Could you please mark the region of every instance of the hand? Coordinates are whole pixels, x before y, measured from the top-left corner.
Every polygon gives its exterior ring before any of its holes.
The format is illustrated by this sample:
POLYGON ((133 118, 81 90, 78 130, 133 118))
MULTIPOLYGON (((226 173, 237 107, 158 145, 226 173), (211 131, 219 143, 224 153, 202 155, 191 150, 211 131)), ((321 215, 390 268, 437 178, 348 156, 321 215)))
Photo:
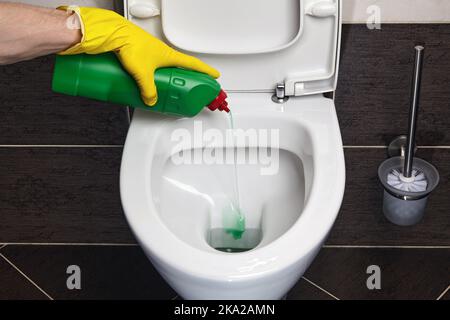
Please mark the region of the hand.
POLYGON ((157 103, 157 92, 154 80, 154 73, 156 69, 163 67, 180 67, 205 73, 215 78, 221 76, 218 71, 196 58, 174 50, 163 42, 127 20, 115 12, 103 9, 79 7, 61 7, 58 9, 73 11, 79 16, 82 25, 83 37, 80 43, 60 53, 61 54, 78 54, 82 53, 97 54, 110 51, 114 51, 124 67, 135 79, 140 89, 143 101, 151 107, 157 103))

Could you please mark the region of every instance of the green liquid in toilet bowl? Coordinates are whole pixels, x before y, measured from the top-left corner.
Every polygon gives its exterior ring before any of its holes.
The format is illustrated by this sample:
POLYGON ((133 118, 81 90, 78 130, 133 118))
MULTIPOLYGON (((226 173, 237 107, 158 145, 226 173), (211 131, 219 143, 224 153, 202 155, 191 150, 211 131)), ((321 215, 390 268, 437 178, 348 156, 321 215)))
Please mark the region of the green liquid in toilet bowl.
POLYGON ((224 231, 232 236, 236 240, 241 239, 243 234, 246 230, 245 225, 245 218, 238 207, 236 207, 231 204, 231 205, 223 210, 223 221, 224 231))

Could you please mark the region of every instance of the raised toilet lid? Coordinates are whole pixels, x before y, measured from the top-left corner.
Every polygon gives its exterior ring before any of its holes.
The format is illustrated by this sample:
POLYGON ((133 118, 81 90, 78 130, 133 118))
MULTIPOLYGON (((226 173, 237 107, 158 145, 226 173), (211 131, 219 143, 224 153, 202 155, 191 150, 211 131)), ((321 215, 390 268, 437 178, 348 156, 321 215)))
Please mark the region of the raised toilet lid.
POLYGON ((196 56, 211 64, 221 71, 222 75, 220 82, 227 91, 272 92, 278 83, 285 84, 285 94, 289 96, 298 96, 333 91, 336 87, 341 27, 341 0, 176 0, 126 0, 128 18, 149 32, 163 39, 177 49, 196 56))

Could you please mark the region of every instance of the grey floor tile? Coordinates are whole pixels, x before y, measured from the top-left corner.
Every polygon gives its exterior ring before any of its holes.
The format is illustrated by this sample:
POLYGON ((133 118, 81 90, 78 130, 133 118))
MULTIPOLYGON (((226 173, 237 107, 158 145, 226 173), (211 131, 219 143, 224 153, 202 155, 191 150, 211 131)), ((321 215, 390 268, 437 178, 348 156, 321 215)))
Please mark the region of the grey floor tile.
POLYGON ((0 242, 84 242, 135 243, 124 217, 121 206, 119 190, 119 172, 122 150, 118 148, 0 148, 0 242))
POLYGON ((378 179, 377 173, 378 167, 387 157, 385 149, 345 149, 347 174, 346 189, 344 199, 339 215, 327 242, 330 245, 374 245, 379 246, 383 245, 398 246, 450 246, 450 240, 450 199, 448 195, 450 188, 450 149, 420 149, 417 155, 434 164, 439 170, 441 177, 440 185, 430 196, 425 218, 417 226, 407 227, 395 226, 386 219, 382 212, 382 201, 383 189, 378 179))
POLYGON ((35 281, 48 293, 55 299, 171 299, 177 294, 170 288, 153 267, 139 247, 65 246, 8 246, 1 250, 3 254, 13 261, 24 272, 35 281), (80 283, 81 290, 69 290, 66 283, 70 274, 67 274, 67 268, 73 265, 79 266, 81 273, 80 283))
POLYGON ((51 92, 51 85, 54 60, 54 56, 48 56, 33 60, 5 66, 0 66, 0 118, 2 122, 0 129, 0 145, 31 144, 45 145, 50 144, 58 144, 62 145, 73 144, 123 144, 125 139, 128 127, 126 108, 79 97, 71 97, 51 92))
POLYGON ((305 276, 310 280, 343 300, 358 299, 387 299, 398 300, 402 299, 421 300, 434 300, 447 288, 450 278, 450 249, 322 249, 305 276), (366 283, 368 278, 371 274, 367 274, 367 268, 373 265, 379 266, 381 271, 381 290, 369 290, 366 283))

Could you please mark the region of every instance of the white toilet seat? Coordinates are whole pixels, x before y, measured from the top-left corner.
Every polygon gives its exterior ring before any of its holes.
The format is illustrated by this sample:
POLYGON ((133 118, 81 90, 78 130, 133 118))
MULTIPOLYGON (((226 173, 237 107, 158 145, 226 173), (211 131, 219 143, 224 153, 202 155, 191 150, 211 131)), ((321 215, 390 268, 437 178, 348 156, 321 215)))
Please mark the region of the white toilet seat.
MULTIPOLYGON (((247 120, 253 125, 265 127, 278 126, 280 121, 304 129, 303 134, 280 140, 281 148, 297 153, 309 153, 310 163, 305 162, 305 171, 312 170, 313 174, 309 178, 310 188, 303 211, 300 217, 289 230, 280 237, 267 245, 244 253, 230 254, 217 251, 205 244, 197 247, 188 244, 178 238, 161 219, 152 200, 151 171, 156 170, 154 164, 163 162, 168 153, 158 142, 164 134, 177 127, 184 122, 195 121, 195 119, 176 120, 138 110, 135 113, 125 147, 121 170, 121 192, 122 202, 126 217, 139 243, 163 276, 169 280, 181 272, 186 277, 216 281, 229 281, 238 282, 269 275, 282 269, 294 267, 301 257, 314 255, 326 237, 334 222, 342 200, 345 180, 345 166, 340 132, 333 101, 319 96, 295 98, 283 105, 274 104, 270 99, 271 94, 231 93, 229 100, 238 127, 245 124, 247 120), (256 115, 262 120, 250 121, 256 115)), ((197 120, 207 119, 214 126, 214 120, 224 115, 204 111, 197 120)))

